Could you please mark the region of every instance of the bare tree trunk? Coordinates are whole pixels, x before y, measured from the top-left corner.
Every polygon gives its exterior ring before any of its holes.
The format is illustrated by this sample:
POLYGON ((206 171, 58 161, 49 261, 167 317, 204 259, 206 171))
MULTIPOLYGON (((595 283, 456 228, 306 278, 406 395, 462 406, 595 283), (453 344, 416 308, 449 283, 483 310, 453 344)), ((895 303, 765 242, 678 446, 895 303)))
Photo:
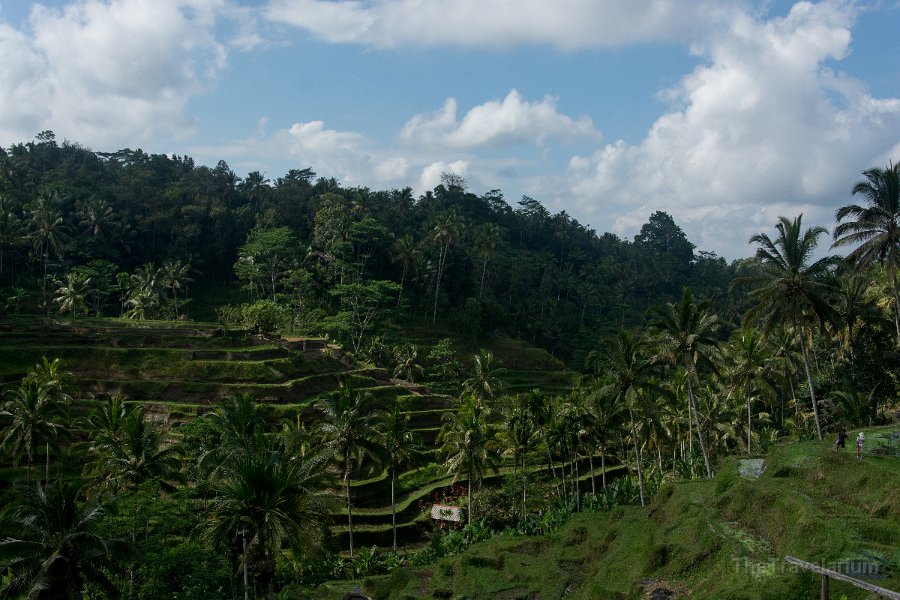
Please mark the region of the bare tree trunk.
POLYGON ((809 387, 814 416, 815 424, 819 442, 823 439, 814 387, 809 367, 808 352, 804 333, 801 329, 801 348, 804 360, 804 367, 809 387))
POLYGON ((606 458, 605 446, 601 448, 601 459, 602 481, 602 486, 605 491, 607 486, 606 469, 606 465, 605 456, 606 458))
POLYGON ((691 377, 691 364, 686 357, 687 367, 687 385, 690 408, 693 412, 698 440, 703 455, 707 478, 712 478, 712 474, 708 452, 704 441, 699 419, 695 398, 693 393, 691 377))
POLYGON ((345 453, 345 481, 346 497, 348 512, 348 526, 349 542, 350 558, 352 559, 354 556, 353 529, 352 528, 352 505, 350 491, 350 480, 349 455, 345 453))
POLYGON ((749 386, 747 386, 745 393, 746 404, 747 408, 748 427, 747 436, 747 454, 750 455, 751 453, 751 437, 752 425, 751 402, 751 396, 749 386))
POLYGON ((245 528, 242 532, 243 544, 243 572, 244 594, 244 600, 249 600, 249 572, 247 558, 248 543, 247 542, 247 533, 245 528))
POLYGON ((593 460, 593 454, 592 451, 589 455, 589 461, 591 476, 591 483, 592 495, 596 495, 595 476, 595 472, 593 460))
POLYGON ((640 500, 641 506, 645 506, 644 482, 641 463, 640 451, 635 427, 633 410, 629 406, 630 423, 634 447, 635 452, 636 466, 638 476, 640 500))
POLYGON ((396 512, 395 493, 395 485, 396 471, 393 467, 391 470, 391 494, 392 516, 393 542, 393 551, 396 553, 398 549, 397 540, 396 512))

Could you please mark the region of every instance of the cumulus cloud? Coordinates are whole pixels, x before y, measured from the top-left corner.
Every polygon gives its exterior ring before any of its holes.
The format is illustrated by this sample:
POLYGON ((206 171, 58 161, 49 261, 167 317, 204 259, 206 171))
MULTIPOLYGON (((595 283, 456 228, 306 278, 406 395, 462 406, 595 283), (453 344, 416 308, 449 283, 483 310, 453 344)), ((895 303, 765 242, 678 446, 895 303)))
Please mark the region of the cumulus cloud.
POLYGON ((424 191, 434 189, 437 185, 441 183, 441 177, 443 173, 451 173, 465 178, 469 170, 469 163, 463 159, 451 162, 437 161, 427 165, 421 171, 419 182, 419 189, 424 191))
POLYGON ((294 123, 290 127, 277 129, 270 134, 266 132, 267 120, 262 118, 257 125, 257 132, 252 136, 219 145, 197 145, 190 148, 190 152, 202 162, 213 163, 222 158, 239 171, 267 170, 273 165, 279 165, 278 176, 290 168, 313 168, 320 176, 336 178, 348 186, 370 186, 376 181, 387 181, 392 183, 392 175, 407 175, 401 160, 380 157, 369 153, 373 146, 371 140, 361 133, 331 129, 321 120, 294 123))
POLYGON ((863 169, 881 165, 887 152, 900 142, 900 99, 873 99, 863 84, 830 67, 849 53, 854 12, 846 2, 799 3, 784 17, 762 22, 743 14, 735 18, 729 29, 696 50, 708 59, 665 95, 674 108, 656 120, 643 141, 633 146, 620 141, 606 145, 589 156, 574 156, 569 165, 570 193, 578 199, 582 211, 607 223, 620 233, 632 232, 656 207, 666 207, 701 247, 716 248, 733 257, 748 254, 747 240, 753 233, 772 227, 779 214, 793 216, 803 211, 807 223, 831 224, 835 207, 847 202, 849 191, 863 169))
POLYGON ((40 130, 53 129, 61 136, 91 145, 114 147, 181 138, 191 133, 195 125, 184 111, 191 96, 202 92, 226 65, 227 49, 215 39, 214 30, 217 14, 226 7, 224 0, 175 0, 167 2, 152 0, 79 0, 59 9, 34 4, 25 29, 20 31, 0 21, 0 109, 0 136, 8 142, 29 139, 40 130))
POLYGON ((584 116, 576 120, 557 111, 554 98, 546 97, 538 102, 527 102, 516 90, 512 90, 503 100, 493 100, 472 108, 461 121, 457 121, 457 101, 453 98, 448 99, 442 108, 434 113, 416 115, 405 124, 400 134, 401 140, 424 145, 438 144, 458 149, 510 146, 529 143, 541 145, 550 139, 565 141, 576 138, 583 138, 599 140, 600 136, 589 117, 584 116))
POLYGON ((270 0, 263 13, 268 19, 302 28, 327 41, 337 43, 355 43, 379 47, 424 46, 469 46, 496 47, 527 44, 541 44, 569 50, 575 49, 617 46, 642 41, 681 39, 696 28, 728 13, 737 0, 721 1, 701 0, 680 3, 669 0, 646 0, 623 2, 616 0, 569 0, 565 2, 549 2, 543 0, 385 0, 378 2, 354 0, 270 0))

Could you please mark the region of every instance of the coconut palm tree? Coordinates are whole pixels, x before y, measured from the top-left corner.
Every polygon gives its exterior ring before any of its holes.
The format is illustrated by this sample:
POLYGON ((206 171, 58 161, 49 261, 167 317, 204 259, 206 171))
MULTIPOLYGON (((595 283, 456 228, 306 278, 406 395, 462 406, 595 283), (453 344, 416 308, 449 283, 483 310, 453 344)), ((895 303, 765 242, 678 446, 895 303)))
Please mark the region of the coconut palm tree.
POLYGON ((730 364, 729 378, 742 394, 746 408, 747 424, 747 453, 751 454, 753 425, 752 410, 752 398, 757 397, 774 398, 777 394, 771 349, 762 335, 756 329, 746 328, 737 331, 732 335, 726 355, 730 364))
POLYGON ((802 357, 810 395, 818 438, 822 439, 821 425, 809 358, 809 338, 816 327, 823 329, 826 323, 834 320, 834 310, 828 301, 833 295, 832 271, 839 262, 838 257, 828 256, 812 261, 812 255, 822 234, 826 234, 828 230, 818 226, 803 230, 801 214, 795 219, 781 217, 776 227, 778 235, 774 240, 762 233, 753 236, 749 242, 757 245, 756 258, 761 272, 737 279, 735 283, 747 283, 753 287, 747 296, 756 303, 745 313, 744 324, 761 323, 763 333, 767 335, 778 326, 793 326, 799 331, 802 357))
POLYGON ((260 444, 260 438, 264 432, 265 422, 264 416, 251 395, 246 393, 225 398, 214 412, 207 414, 204 418, 210 421, 219 437, 217 445, 203 453, 199 458, 199 464, 202 470, 212 476, 220 474, 223 468, 240 456, 255 451, 260 444))
POLYGON ((834 230, 832 247, 856 246, 846 257, 858 267, 864 267, 877 262, 882 263, 887 269, 891 278, 894 298, 894 320, 898 343, 900 343, 900 283, 897 278, 900 265, 900 163, 888 165, 886 169, 873 168, 863 172, 865 178, 854 185, 851 195, 862 197, 864 205, 852 204, 838 208, 834 218, 839 224, 834 230))
POLYGON ((92 458, 85 468, 87 474, 99 478, 102 485, 109 487, 114 493, 121 488, 131 488, 149 481, 154 481, 165 487, 170 487, 169 481, 180 478, 179 472, 181 463, 177 447, 169 442, 164 431, 146 418, 142 409, 126 410, 120 424, 120 431, 115 435, 95 435, 89 447, 89 452, 92 458))
POLYGON ((48 266, 51 252, 59 254, 62 246, 69 240, 68 229, 59 210, 54 205, 56 198, 48 196, 40 196, 33 202, 25 206, 28 216, 29 235, 33 243, 34 250, 41 259, 42 267, 42 304, 46 306, 46 287, 48 266))
POLYGON ((397 306, 400 308, 407 275, 409 269, 421 255, 418 245, 414 240, 410 234, 404 234, 403 236, 395 240, 392 258, 393 262, 398 262, 402 264, 402 269, 400 285, 397 301, 397 306))
POLYGON ((179 300, 177 296, 179 290, 184 290, 187 295, 187 285, 194 280, 190 277, 191 267, 190 261, 183 262, 179 259, 175 259, 177 260, 164 262, 159 272, 160 286, 170 291, 172 295, 172 312, 175 319, 179 319, 179 303, 184 304, 187 300, 179 300))
POLYGON ((115 561, 128 555, 128 547, 124 542, 104 538, 98 531, 98 523, 109 511, 109 507, 95 499, 82 500, 82 484, 77 481, 57 481, 46 487, 29 485, 18 490, 16 503, 8 507, 6 515, 11 530, 16 532, 15 536, 0 540, 0 569, 12 575, 0 586, 0 598, 18 598, 82 600, 85 584, 90 583, 102 589, 109 598, 119 598, 119 591, 106 574, 115 568, 115 561))
POLYGON ((86 273, 78 271, 73 271, 67 274, 65 282, 60 282, 54 300, 59 305, 59 313, 70 313, 73 318, 78 314, 87 312, 87 301, 90 290, 90 286, 91 279, 86 273))
POLYGON ((252 568, 256 580, 267 592, 269 598, 275 597, 273 587, 276 562, 282 548, 289 547, 299 555, 307 554, 318 542, 327 512, 327 503, 319 494, 324 457, 313 457, 301 462, 284 460, 284 453, 277 447, 278 439, 270 441, 272 447, 238 456, 230 465, 225 476, 217 485, 210 518, 205 527, 205 537, 220 551, 231 553, 238 547, 242 556, 245 600, 250 597, 249 575, 252 568))
POLYGON ((665 309, 657 311, 657 318, 651 323, 651 327, 659 332, 661 348, 660 356, 672 362, 683 366, 686 373, 686 386, 688 394, 689 408, 694 414, 694 422, 708 478, 712 477, 709 453, 702 435, 699 420, 696 411, 697 405, 693 390, 693 379, 700 381, 698 367, 706 366, 714 369, 714 362, 718 352, 718 341, 715 336, 719 323, 718 318, 709 312, 708 302, 697 303, 689 288, 685 287, 682 292, 682 299, 678 304, 668 303, 665 309))
POLYGON ((9 418, 9 423, 3 431, 2 447, 10 452, 15 465, 24 454, 27 464, 27 477, 30 482, 35 454, 39 445, 44 444, 47 448, 47 460, 49 466, 49 448, 61 436, 67 432, 64 423, 67 418, 67 408, 52 382, 43 381, 36 377, 25 377, 20 384, 7 391, 5 395, 6 399, 0 412, 0 416, 9 418))
POLYGON ((481 350, 473 359, 471 376, 463 382, 462 395, 472 396, 483 402, 493 401, 502 392, 504 384, 500 377, 506 371, 501 365, 499 360, 496 360, 490 351, 481 350))
POLYGON ((398 547, 397 542, 395 487, 398 469, 403 466, 413 464, 424 458, 424 451, 418 438, 410 428, 410 414, 404 410, 404 404, 399 400, 395 400, 389 408, 379 414, 379 421, 377 425, 378 438, 378 444, 383 450, 386 464, 390 472, 391 484, 391 498, 393 541, 393 548, 396 553, 398 547))
POLYGON ((417 376, 424 376, 424 369, 418 362, 418 350, 416 346, 410 343, 397 348, 394 358, 396 363, 392 376, 402 378, 411 383, 415 382, 417 376))
POLYGON ((664 396, 668 393, 655 383, 652 378, 652 373, 654 362, 649 352, 649 344, 645 339, 626 331, 620 331, 609 346, 605 360, 608 379, 601 393, 613 394, 617 402, 628 411, 629 427, 635 454, 635 461, 638 477, 641 506, 645 505, 645 490, 641 459, 640 445, 635 420, 650 396, 664 396))
POLYGON ((131 276, 125 304, 131 307, 125 316, 142 320, 155 317, 162 301, 162 294, 160 272, 153 263, 148 262, 141 266, 131 276))
POLYGON ((337 392, 319 400, 317 407, 322 414, 322 419, 318 426, 317 431, 324 447, 333 459, 342 465, 342 480, 345 486, 350 556, 354 555, 352 505, 350 490, 354 468, 358 469, 366 459, 372 459, 376 462, 380 461, 383 451, 378 442, 378 435, 376 427, 378 417, 377 410, 373 397, 369 393, 356 391, 349 382, 343 382, 337 392))
POLYGON ((528 409, 527 402, 520 394, 515 397, 510 399, 504 408, 502 426, 498 434, 499 443, 504 449, 504 454, 511 455, 514 462, 514 472, 521 468, 522 498, 522 518, 527 520, 527 478, 526 459, 536 444, 539 431, 537 421, 528 409))
POLYGON ((434 222, 431 232, 431 238, 439 245, 439 255, 435 277, 435 290, 433 316, 433 323, 436 322, 437 307, 441 281, 450 247, 461 235, 464 229, 464 223, 461 217, 451 210, 444 213, 434 222))
POLYGON ((497 248, 502 240, 502 233, 499 225, 495 223, 483 223, 478 228, 475 234, 475 248, 476 254, 482 259, 482 269, 479 287, 478 299, 481 300, 483 292, 485 278, 489 259, 496 253, 497 248))
POLYGON ((25 229, 20 218, 13 210, 10 202, 0 194, 0 277, 4 272, 4 254, 6 250, 14 249, 24 241, 25 229))
POLYGON ((85 423, 89 440, 105 439, 111 442, 115 442, 121 439, 126 418, 136 410, 136 405, 126 403, 121 395, 115 394, 107 399, 89 415, 85 423))
POLYGON ((494 430, 488 424, 486 407, 473 396, 468 396, 458 401, 457 410, 453 411, 445 422, 438 437, 438 442, 441 446, 440 453, 444 460, 444 465, 448 473, 453 474, 455 483, 461 475, 466 478, 468 486, 467 499, 468 504, 467 517, 470 536, 473 516, 472 509, 472 497, 473 485, 478 485, 487 469, 497 471, 497 456, 494 430))
MULTIPOLYGON (((616 401, 616 395, 606 388, 600 382, 596 382, 588 391, 585 399, 591 431, 591 439, 596 448, 601 452, 601 470, 602 486, 605 490, 607 485, 606 470, 606 459, 609 447, 622 423, 624 407, 616 401)), ((592 472, 592 493, 596 493, 592 472)))

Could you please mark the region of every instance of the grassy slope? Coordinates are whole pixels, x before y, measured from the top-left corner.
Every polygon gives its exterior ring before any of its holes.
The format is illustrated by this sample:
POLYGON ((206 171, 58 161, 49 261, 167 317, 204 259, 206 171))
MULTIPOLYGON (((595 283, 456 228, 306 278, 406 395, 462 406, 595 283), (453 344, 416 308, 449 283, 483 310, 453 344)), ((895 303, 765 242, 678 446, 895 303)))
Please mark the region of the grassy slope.
MULTIPOLYGON (((860 463, 848 452, 822 451, 817 443, 800 443, 775 448, 766 459, 766 470, 758 480, 739 478, 737 459, 727 459, 713 480, 671 484, 665 487, 648 508, 620 507, 606 513, 577 515, 559 532, 542 538, 498 538, 476 545, 460 556, 444 559, 432 568, 395 573, 393 577, 368 580, 368 590, 377 598, 487 598, 572 599, 639 598, 655 585, 664 585, 683 598, 733 598, 762 599, 817 598, 819 578, 787 569, 781 559, 789 554, 821 565, 860 558, 878 563, 888 577, 875 583, 898 591, 900 583, 900 459, 867 455, 860 463)), ((868 594, 841 582, 832 582, 832 598, 863 599, 868 594)), ((324 586, 321 591, 323 598, 337 590, 324 586)))

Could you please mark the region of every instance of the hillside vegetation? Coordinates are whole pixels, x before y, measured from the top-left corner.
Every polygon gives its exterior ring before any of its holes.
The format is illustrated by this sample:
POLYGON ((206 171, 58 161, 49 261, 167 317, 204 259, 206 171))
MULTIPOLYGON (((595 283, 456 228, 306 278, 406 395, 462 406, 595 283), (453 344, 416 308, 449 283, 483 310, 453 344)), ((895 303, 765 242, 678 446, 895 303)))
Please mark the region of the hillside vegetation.
MULTIPOLYGON (((571 599, 641 598, 655 590, 670 590, 676 598, 787 599, 818 598, 819 578, 786 565, 782 559, 789 555, 838 570, 890 589, 900 588, 900 458, 867 454, 860 463, 850 451, 835 452, 831 447, 811 442, 779 445, 766 455, 761 476, 741 475, 742 460, 733 457, 722 463, 714 480, 666 483, 648 507, 620 506, 612 510, 574 515, 560 530, 543 537, 501 536, 474 545, 458 556, 442 559, 434 567, 400 570, 386 577, 324 585, 313 595, 324 599, 360 585, 372 598, 521 599, 571 599)), ((846 584, 832 581, 832 598, 869 599, 868 593, 846 584)), ((894 448, 899 447, 900 427, 866 431, 870 438, 894 435, 894 448)), ((659 591, 654 598, 671 598, 659 591)))

